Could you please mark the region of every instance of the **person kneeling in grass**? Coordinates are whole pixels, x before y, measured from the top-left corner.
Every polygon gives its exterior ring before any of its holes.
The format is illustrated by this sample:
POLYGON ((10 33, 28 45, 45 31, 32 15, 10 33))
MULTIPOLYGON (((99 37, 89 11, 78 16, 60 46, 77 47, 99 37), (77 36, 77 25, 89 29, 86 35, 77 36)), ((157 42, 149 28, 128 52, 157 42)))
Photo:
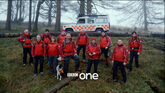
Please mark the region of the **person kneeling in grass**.
POLYGON ((57 43, 56 42, 55 37, 53 37, 52 36, 51 41, 48 45, 47 47, 48 49, 48 60, 50 68, 50 73, 56 72, 56 68, 58 64, 58 60, 57 59, 59 55, 59 48, 57 43))
POLYGON ((89 59, 88 60, 88 64, 87 68, 86 73, 90 73, 90 70, 93 63, 94 63, 94 73, 97 73, 97 69, 99 61, 100 53, 101 55, 101 50, 99 46, 98 46, 96 42, 96 38, 92 38, 91 43, 91 44, 87 46, 87 50, 86 51, 87 54, 89 59))
POLYGON ((117 82, 117 70, 119 66, 122 74, 123 80, 121 81, 121 85, 122 84, 126 83, 126 76, 125 67, 124 67, 126 64, 128 60, 128 50, 125 45, 124 45, 122 40, 118 40, 117 44, 114 49, 113 52, 112 57, 113 71, 113 81, 116 82, 117 82))

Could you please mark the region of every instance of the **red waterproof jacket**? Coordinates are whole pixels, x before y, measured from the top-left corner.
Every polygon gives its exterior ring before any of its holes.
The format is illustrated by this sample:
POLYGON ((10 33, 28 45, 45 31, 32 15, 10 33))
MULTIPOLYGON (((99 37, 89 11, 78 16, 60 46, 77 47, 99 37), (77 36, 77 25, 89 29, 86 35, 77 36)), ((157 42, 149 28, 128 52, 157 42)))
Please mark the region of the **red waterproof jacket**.
POLYGON ((49 42, 50 44, 51 37, 50 33, 46 34, 44 32, 41 36, 42 39, 47 46, 48 44, 49 42))
POLYGON ((41 39, 39 43, 36 39, 33 43, 32 48, 32 53, 31 51, 33 57, 34 56, 45 56, 46 54, 46 47, 43 41, 41 39))
POLYGON ((23 48, 31 48, 32 47, 31 42, 31 38, 30 33, 27 35, 23 33, 23 34, 19 39, 18 37, 18 41, 22 43, 23 48), (24 42, 24 40, 25 40, 25 41, 24 42))
POLYGON ((136 51, 140 53, 141 53, 142 49, 142 41, 139 37, 138 39, 138 36, 133 37, 132 35, 130 39, 129 38, 128 46, 128 50, 131 51, 136 51))
POLYGON ((82 33, 81 31, 80 34, 77 38, 76 43, 77 47, 79 45, 88 45, 89 41, 88 34, 87 36, 86 32, 82 33))
POLYGON ((76 46, 73 40, 71 38, 70 42, 66 42, 66 41, 65 39, 62 45, 62 53, 61 51, 62 55, 62 58, 66 56, 70 56, 74 54, 77 54, 76 47, 76 46))
POLYGON ((67 35, 62 35, 60 34, 57 39, 57 43, 61 46, 64 40, 65 40, 65 36, 67 35))
POLYGON ((48 56, 54 56, 58 57, 59 55, 59 48, 57 43, 52 42, 50 43, 49 43, 47 47, 48 49, 48 56))
MULTIPOLYGON (((92 43, 88 45, 87 48, 86 52, 88 56, 89 59, 99 59, 100 58, 101 50, 99 46, 98 47, 97 43, 93 44, 92 43), (95 53, 93 52, 97 53, 94 55, 88 55, 91 53, 95 53)), ((92 40, 93 40, 93 39, 92 38, 92 40)), ((95 40, 96 40, 96 39, 95 38, 95 40)))
POLYGON ((106 33, 105 36, 101 36, 100 41, 100 48, 103 48, 110 47, 112 43, 111 40, 111 39, 106 33))
POLYGON ((114 48, 112 56, 112 61, 114 61, 125 62, 125 64, 128 60, 128 50, 124 44, 120 45, 118 45, 114 48))

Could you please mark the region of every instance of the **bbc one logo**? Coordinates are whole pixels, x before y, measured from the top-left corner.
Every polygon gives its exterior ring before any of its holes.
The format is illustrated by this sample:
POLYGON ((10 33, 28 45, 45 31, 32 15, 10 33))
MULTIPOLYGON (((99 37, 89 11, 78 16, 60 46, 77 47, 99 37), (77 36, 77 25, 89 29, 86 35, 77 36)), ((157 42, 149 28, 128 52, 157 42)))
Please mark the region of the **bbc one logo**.
POLYGON ((99 75, 96 73, 90 74, 92 73, 80 73, 78 76, 78 73, 67 73, 67 77, 79 77, 80 80, 85 80, 89 79, 94 80, 98 80, 99 75))

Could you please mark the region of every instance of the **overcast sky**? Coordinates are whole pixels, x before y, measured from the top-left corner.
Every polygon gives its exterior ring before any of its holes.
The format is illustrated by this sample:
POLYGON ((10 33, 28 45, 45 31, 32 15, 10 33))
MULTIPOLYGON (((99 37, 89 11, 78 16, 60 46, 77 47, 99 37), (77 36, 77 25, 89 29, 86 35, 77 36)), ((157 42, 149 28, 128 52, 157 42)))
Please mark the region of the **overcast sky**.
MULTIPOLYGON (((130 27, 134 27, 136 25, 132 24, 135 22, 127 22, 129 21, 120 22, 121 19, 125 17, 125 15, 124 15, 119 12, 112 9, 104 9, 100 7, 97 7, 97 8, 99 12, 99 14, 108 15, 110 20, 111 25, 124 26, 130 27)), ((75 23, 77 21, 76 16, 77 18, 77 14, 73 13, 73 11, 70 11, 66 12, 62 12, 61 22, 62 21, 64 23, 75 23)), ((7 9, 7 0, 6 1, 4 0, 0 0, 0 19, 1 21, 5 21, 6 19, 6 12, 2 12, 7 9)), ((48 21, 41 18, 39 18, 39 21, 43 22, 47 22, 48 21)), ((162 10, 159 10, 163 13, 160 15, 164 16, 164 8, 163 6, 162 10)), ((26 21, 28 21, 28 15, 25 20, 26 21)), ((122 1, 124 3, 128 1, 122 1)), ((162 27, 165 25, 162 25, 164 24, 160 25, 162 27)), ((54 22, 56 21, 54 20, 53 20, 54 22)), ((28 12, 28 7, 27 10, 28 12)))

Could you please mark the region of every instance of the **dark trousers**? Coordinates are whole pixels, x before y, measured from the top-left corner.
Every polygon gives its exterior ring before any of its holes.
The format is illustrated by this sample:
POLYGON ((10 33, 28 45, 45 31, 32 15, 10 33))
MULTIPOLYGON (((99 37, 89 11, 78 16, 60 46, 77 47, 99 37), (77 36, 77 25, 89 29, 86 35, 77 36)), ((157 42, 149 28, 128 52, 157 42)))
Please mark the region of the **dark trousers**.
POLYGON ((138 69, 139 65, 138 58, 138 54, 137 53, 139 52, 135 51, 130 51, 130 60, 129 64, 128 69, 132 70, 132 63, 135 56, 135 65, 138 69))
POLYGON ((86 59, 85 53, 86 51, 86 45, 78 45, 77 52, 78 56, 82 47, 83 49, 83 59, 86 59))
POLYGON ((31 48, 23 48, 23 64, 26 64, 27 62, 27 55, 28 53, 30 57, 29 64, 33 62, 33 59, 31 53, 31 48))
MULTIPOLYGON (((109 59, 109 48, 105 49, 106 48, 101 48, 101 54, 104 53, 104 57, 106 58, 106 61, 108 57, 109 59)), ((105 63, 108 64, 108 62, 105 63)))
POLYGON ((119 66, 120 69, 122 74, 123 80, 121 81, 126 82, 126 75, 125 68, 123 64, 123 62, 114 61, 113 68, 113 79, 117 79, 117 70, 119 66))
POLYGON ((97 69, 99 61, 98 59, 88 59, 88 64, 87 68, 86 73, 90 73, 91 68, 93 63, 94 63, 94 73, 97 73, 97 69))
POLYGON ((58 64, 58 61, 56 56, 49 56, 48 59, 49 64, 50 72, 54 72, 52 71, 56 72, 56 68, 58 64))
POLYGON ((34 59, 35 59, 34 70, 34 74, 37 74, 38 72, 38 62, 40 59, 40 72, 43 72, 43 66, 44 56, 35 56, 34 59))
POLYGON ((75 71, 78 71, 79 69, 79 57, 77 56, 72 55, 70 56, 65 56, 64 59, 64 73, 67 74, 69 70, 70 57, 71 58, 75 60, 75 71))

